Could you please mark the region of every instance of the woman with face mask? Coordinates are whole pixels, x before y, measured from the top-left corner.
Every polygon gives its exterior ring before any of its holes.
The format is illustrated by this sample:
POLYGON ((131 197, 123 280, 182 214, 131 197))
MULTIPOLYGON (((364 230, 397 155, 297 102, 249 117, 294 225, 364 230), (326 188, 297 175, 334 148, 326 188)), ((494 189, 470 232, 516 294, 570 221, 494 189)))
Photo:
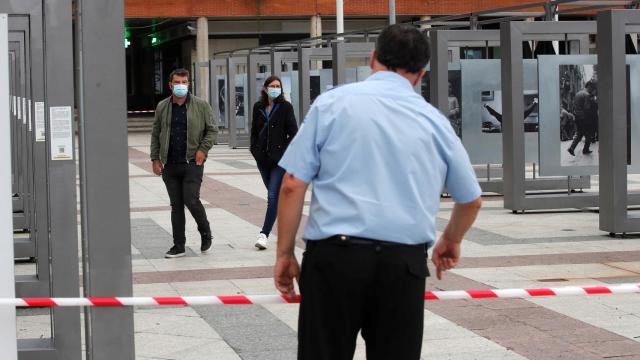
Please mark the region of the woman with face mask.
POLYGON ((253 105, 250 150, 255 160, 268 194, 268 204, 262 229, 256 238, 255 247, 262 251, 267 248, 268 237, 276 220, 278 199, 280 187, 285 170, 277 165, 290 142, 297 132, 298 128, 292 105, 284 97, 281 80, 276 76, 271 76, 265 80, 261 93, 261 99, 253 105))

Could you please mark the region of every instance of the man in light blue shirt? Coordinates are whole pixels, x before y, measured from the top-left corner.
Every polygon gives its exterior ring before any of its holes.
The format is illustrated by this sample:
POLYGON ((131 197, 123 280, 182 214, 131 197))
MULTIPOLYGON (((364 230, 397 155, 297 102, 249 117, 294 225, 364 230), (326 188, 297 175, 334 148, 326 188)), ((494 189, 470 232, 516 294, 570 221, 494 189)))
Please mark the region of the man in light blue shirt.
POLYGON ((412 88, 421 81, 429 57, 428 40, 415 28, 408 25, 391 25, 381 33, 371 58, 372 75, 364 82, 339 87, 318 97, 306 117, 303 125, 279 163, 286 171, 280 197, 277 259, 274 276, 277 288, 284 294, 293 296, 293 278, 299 278, 298 263, 293 250, 307 186, 314 185, 309 217, 304 234, 307 246, 299 280, 302 297, 299 325, 299 359, 352 359, 357 335, 360 330, 366 343, 368 359, 419 359, 421 350, 425 281, 428 272, 425 259, 425 247, 431 245, 436 237, 435 222, 442 190, 450 193, 456 203, 449 223, 432 252, 438 275, 457 264, 462 238, 475 219, 480 206, 481 191, 465 150, 446 117, 426 102, 412 88))

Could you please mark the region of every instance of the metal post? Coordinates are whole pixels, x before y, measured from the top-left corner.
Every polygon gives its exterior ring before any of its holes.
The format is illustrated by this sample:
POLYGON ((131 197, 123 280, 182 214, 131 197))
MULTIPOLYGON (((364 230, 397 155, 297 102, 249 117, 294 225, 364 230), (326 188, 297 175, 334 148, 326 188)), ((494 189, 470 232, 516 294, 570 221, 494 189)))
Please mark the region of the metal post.
MULTIPOLYGON (((115 296, 132 296, 131 240, 130 236, 126 102, 125 97, 116 94, 124 94, 125 82, 125 58, 121 40, 124 26, 124 0, 77 0, 77 45, 78 53, 79 75, 78 82, 79 92, 80 181, 84 282, 84 294, 88 297, 115 296)), ((133 329, 133 308, 121 307, 117 308, 87 308, 85 313, 86 329, 86 349, 87 359, 94 360, 121 359, 135 359, 133 329)))
MULTIPOLYGON (((3 195, 0 199, 0 245, 0 277, 0 298, 15 298, 13 250, 13 225, 12 216, 13 208, 11 195, 11 176, 0 176, 0 191, 3 195)), ((0 141, 0 150, 2 174, 11 174, 11 134, 9 114, 9 81, 2 81, 0 85, 0 109, 4 109, 0 114, 0 134, 4 134, 4 139, 0 141)), ((0 307, 0 347, 7 360, 17 360, 16 312, 14 306, 0 307)), ((8 50, 8 16, 0 13, 0 78, 9 79, 8 50)))
POLYGON ((512 194, 525 194, 524 177, 524 171, 518 164, 525 164, 524 145, 524 124, 522 120, 523 108, 523 86, 522 37, 515 23, 506 22, 501 25, 502 69, 501 73, 503 116, 502 128, 503 138, 503 178, 505 190, 512 187, 513 191, 504 191, 504 207, 519 210, 524 210, 524 204, 520 203, 522 198, 512 194))
MULTIPOLYGON (((58 157, 52 151, 54 146, 48 146, 48 202, 43 199, 38 200, 48 204, 49 226, 50 266, 52 276, 51 297, 79 297, 79 286, 77 226, 76 168, 74 152, 75 143, 72 131, 69 137, 71 148, 64 150, 70 152, 70 159, 58 157)), ((45 48, 45 81, 46 105, 49 109, 45 111, 48 120, 46 124, 48 145, 52 145, 57 141, 53 136, 54 132, 58 137, 62 129, 58 128, 53 115, 60 121, 63 114, 65 119, 72 123, 74 102, 74 92, 60 91, 61 88, 70 89, 74 87, 73 48, 73 34, 71 26, 73 19, 72 0, 56 0, 41 3, 44 9, 44 20, 47 46, 45 48)), ((72 308, 53 308, 53 343, 59 358, 67 360, 81 360, 80 311, 72 308)), ((116 38, 122 40, 122 28, 116 38)), ((95 44, 101 44, 104 38, 100 38, 95 44)), ((122 50, 122 44, 120 40, 118 45, 122 50)), ((117 70, 122 73, 122 67, 117 70)), ((104 61, 109 57, 105 56, 104 61)))
POLYGON ((627 81, 626 76, 624 36, 625 32, 625 22, 618 18, 614 11, 601 12, 597 17, 598 39, 598 69, 599 111, 601 118, 599 125, 599 141, 600 153, 599 157, 600 191, 600 208, 599 225, 600 229, 612 233, 621 233, 627 230, 627 146, 626 103, 627 99, 624 93, 616 93, 615 90, 624 89, 627 81))
POLYGON ((389 0, 389 25, 392 25, 396 23, 396 13, 395 0, 389 0))
MULTIPOLYGON (((344 33, 344 15, 343 0, 336 0, 336 34, 340 34, 344 33)), ((342 38, 338 38, 338 40, 342 40, 342 38)))
POLYGON ((338 86, 344 84, 346 80, 345 81, 346 61, 346 56, 344 48, 346 44, 342 42, 333 42, 332 45, 332 63, 333 85, 338 86))

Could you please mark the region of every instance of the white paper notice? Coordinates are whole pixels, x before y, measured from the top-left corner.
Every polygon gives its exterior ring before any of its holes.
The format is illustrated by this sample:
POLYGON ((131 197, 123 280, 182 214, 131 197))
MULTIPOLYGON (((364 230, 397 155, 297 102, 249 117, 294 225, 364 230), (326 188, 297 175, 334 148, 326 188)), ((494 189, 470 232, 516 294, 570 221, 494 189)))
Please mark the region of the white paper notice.
POLYGON ((72 112, 72 108, 69 106, 62 106, 60 107, 50 107, 50 120, 51 156, 52 160, 73 160, 73 135, 72 112))
POLYGON ((27 121, 26 101, 26 98, 22 98, 22 115, 23 125, 26 125, 27 121))
POLYGON ((31 132, 32 130, 32 116, 31 105, 32 103, 30 98, 28 101, 27 107, 28 121, 28 131, 31 132))
POLYGON ((35 136, 35 142, 42 142, 46 140, 45 119, 44 108, 44 102, 35 102, 35 127, 36 131, 35 136))

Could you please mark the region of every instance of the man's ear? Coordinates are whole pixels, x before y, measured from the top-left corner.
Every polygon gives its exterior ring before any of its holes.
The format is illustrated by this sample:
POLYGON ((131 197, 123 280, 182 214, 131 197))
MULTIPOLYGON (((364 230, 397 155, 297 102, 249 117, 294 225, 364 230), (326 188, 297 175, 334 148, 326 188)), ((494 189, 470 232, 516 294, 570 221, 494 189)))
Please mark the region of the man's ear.
POLYGON ((424 77, 426 73, 426 69, 422 69, 418 74, 418 75, 414 83, 411 84, 415 87, 418 83, 420 83, 422 78, 424 77))
POLYGON ((374 48, 371 52, 370 57, 370 68, 373 69, 374 69, 374 65, 376 60, 377 60, 377 54, 375 49, 374 48))

